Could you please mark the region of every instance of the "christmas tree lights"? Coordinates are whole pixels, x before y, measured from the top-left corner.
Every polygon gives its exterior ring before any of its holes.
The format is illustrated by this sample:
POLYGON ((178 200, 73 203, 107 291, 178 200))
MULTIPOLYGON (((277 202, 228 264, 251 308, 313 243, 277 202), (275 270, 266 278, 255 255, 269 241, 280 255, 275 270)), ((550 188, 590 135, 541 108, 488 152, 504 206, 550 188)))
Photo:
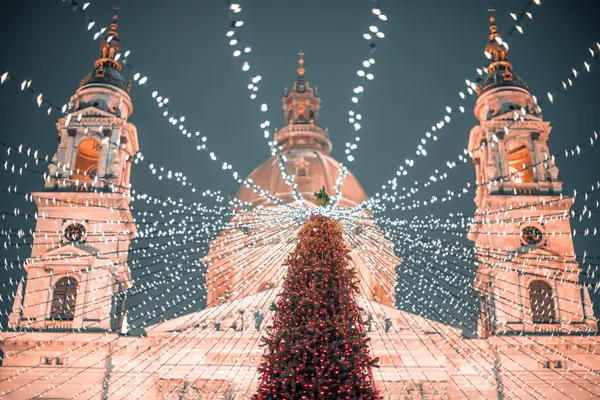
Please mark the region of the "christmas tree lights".
MULTIPOLYGON (((349 264, 348 249, 344 242, 342 225, 324 216, 314 215, 308 220, 299 233, 298 244, 287 260, 288 269, 279 298, 273 305, 274 315, 273 325, 264 341, 267 350, 259 370, 261 379, 255 399, 286 398, 298 398, 379 399, 373 381, 371 368, 376 366, 376 360, 369 355, 368 341, 355 297, 358 293, 358 279, 354 270, 349 264)), ((317 202, 323 206, 329 202, 329 197, 323 188, 316 196, 317 202)))

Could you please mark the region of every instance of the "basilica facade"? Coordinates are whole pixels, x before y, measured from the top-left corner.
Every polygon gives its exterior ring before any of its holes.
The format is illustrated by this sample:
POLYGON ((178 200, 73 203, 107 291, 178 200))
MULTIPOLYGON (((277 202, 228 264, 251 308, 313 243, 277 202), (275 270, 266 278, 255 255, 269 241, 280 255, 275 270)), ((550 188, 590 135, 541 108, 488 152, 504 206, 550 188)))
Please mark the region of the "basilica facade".
MULTIPOLYGON (((137 235, 129 198, 131 164, 139 148, 136 128, 129 120, 133 107, 117 55, 121 50, 115 17, 109 34, 114 39, 101 43, 101 55, 70 101, 68 117, 57 120, 58 144, 43 191, 31 194, 38 208, 37 232, 61 232, 61 237, 37 234, 26 266, 26 276, 16 292, 8 329, 1 333, 0 393, 4 399, 67 399, 73 397, 95 399, 249 399, 258 384, 257 368, 263 351, 259 340, 271 318, 273 302, 283 279, 285 256, 295 247, 293 239, 257 240, 257 220, 223 230, 205 255, 207 308, 145 328, 145 334, 128 333, 126 293, 135 284, 127 260, 130 241, 137 235)), ((587 287, 579 281, 578 266, 571 235, 550 236, 549 232, 570 232, 569 219, 555 216, 569 214, 572 201, 562 196, 562 186, 549 149, 550 122, 544 120, 524 81, 515 74, 492 23, 487 52, 491 58, 485 77, 477 87, 476 122, 468 140, 477 178, 475 219, 468 234, 477 248, 478 270, 473 284, 480 300, 477 337, 466 337, 460 329, 396 308, 396 269, 402 262, 394 253, 394 246, 365 214, 365 226, 377 247, 371 257, 366 257, 350 242, 352 262, 361 279, 359 302, 364 311, 372 352, 380 361, 374 376, 383 399, 503 399, 583 399, 600 397, 600 361, 597 325, 587 287)), ((319 126, 320 100, 317 90, 308 82, 301 63, 296 80, 283 98, 284 127, 275 133, 287 174, 295 176, 296 190, 311 206, 320 187, 333 194, 341 165, 330 156, 332 145, 328 131, 319 126)), ((281 201, 277 203, 244 184, 235 197, 260 210, 277 210, 282 204, 299 205, 293 191, 282 175, 279 155, 274 155, 250 174, 251 182, 281 201)), ((355 207, 369 199, 356 178, 348 171, 341 186, 340 207, 355 207)))

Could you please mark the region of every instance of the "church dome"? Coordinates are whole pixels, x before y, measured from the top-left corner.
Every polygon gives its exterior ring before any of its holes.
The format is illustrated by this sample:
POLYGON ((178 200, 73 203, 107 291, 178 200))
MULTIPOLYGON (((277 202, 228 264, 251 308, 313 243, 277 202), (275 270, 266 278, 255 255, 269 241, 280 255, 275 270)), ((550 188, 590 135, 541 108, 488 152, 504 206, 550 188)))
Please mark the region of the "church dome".
MULTIPOLYGON (((329 155, 331 148, 328 131, 318 127, 321 100, 304 76, 304 53, 300 52, 298 75, 293 88, 286 92, 282 101, 286 126, 275 133, 274 140, 281 149, 280 155, 285 158, 286 174, 295 176, 298 191, 306 201, 315 203, 314 193, 320 191, 323 185, 330 196, 334 196, 336 183, 339 176, 340 164, 329 155)), ((257 168, 249 175, 248 180, 264 191, 286 203, 295 201, 293 189, 281 175, 279 156, 275 155, 257 168)), ((368 199, 361 185, 351 173, 347 172, 341 188, 342 194, 340 206, 353 207, 368 199)), ((253 188, 243 185, 235 196, 241 201, 250 203, 255 206, 273 204, 270 199, 255 192, 253 188)))
POLYGON ((85 86, 91 84, 106 84, 111 85, 123 90, 127 90, 127 83, 125 79, 121 73, 115 69, 110 67, 107 67, 102 71, 96 68, 85 76, 80 82, 80 86, 85 86))
MULTIPOLYGON (((324 185, 328 194, 333 195, 336 182, 339 175, 339 163, 332 157, 310 148, 293 148, 285 152, 287 173, 295 175, 295 181, 298 185, 298 191, 306 201, 315 202, 314 193, 319 191, 324 185)), ((279 156, 273 156, 253 171, 248 178, 259 187, 285 202, 290 202, 294 201, 293 191, 283 178, 279 166, 279 156)), ((352 207, 368 199, 360 183, 349 171, 342 184, 342 199, 339 205, 352 207)), ((244 202, 249 202, 253 205, 270 204, 270 200, 244 185, 240 189, 237 194, 237 198, 244 202)))
POLYGON ((482 82, 480 86, 480 94, 486 93, 486 92, 499 87, 515 87, 524 89, 528 91, 528 86, 523 80, 510 70, 502 69, 499 68, 489 73, 482 82))

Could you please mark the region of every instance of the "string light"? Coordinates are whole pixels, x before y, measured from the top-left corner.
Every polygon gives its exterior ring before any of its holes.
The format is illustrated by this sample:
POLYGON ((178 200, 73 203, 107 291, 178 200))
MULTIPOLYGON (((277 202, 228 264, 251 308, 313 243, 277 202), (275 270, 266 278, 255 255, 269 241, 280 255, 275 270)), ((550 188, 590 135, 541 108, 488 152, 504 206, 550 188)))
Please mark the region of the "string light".
MULTIPOLYGON (((352 141, 346 144, 346 158, 348 162, 354 161, 354 157, 351 152, 356 149, 360 140, 359 132, 361 128, 360 122, 363 116, 358 112, 358 107, 363 96, 365 80, 373 80, 375 75, 362 69, 358 69, 357 74, 361 79, 361 83, 353 89, 355 95, 351 99, 352 103, 357 104, 349 112, 349 121, 352 125, 353 131, 353 137, 352 141)), ((376 39, 382 39, 385 37, 379 25, 383 21, 387 21, 387 17, 381 11, 379 6, 371 10, 374 16, 374 23, 369 27, 369 31, 375 34, 373 35, 366 33, 362 35, 369 42, 369 58, 361 62, 362 66, 367 70, 376 62, 373 54, 376 49, 376 39)), ((345 179, 348 170, 341 162, 338 171, 338 176, 334 188, 334 200, 331 206, 333 208, 338 206, 342 198, 342 193, 341 188, 345 179)))
MULTIPOLYGON (((227 165, 226 169, 231 171, 234 180, 245 185, 261 196, 268 198, 271 202, 288 207, 291 207, 258 186, 254 183, 247 180, 239 178, 240 174, 234 169, 232 164, 219 158, 214 151, 210 151, 207 144, 207 137, 203 136, 200 144, 199 135, 196 135, 197 141, 196 150, 209 152, 209 156, 212 161, 223 165, 227 165)), ((176 115, 171 109, 167 109, 163 112, 163 116, 168 119, 172 126, 177 126, 178 130, 187 138, 192 138, 192 131, 200 132, 198 130, 189 128, 183 123, 178 124, 178 120, 183 117, 176 115)), ((161 108, 169 103, 169 98, 164 98, 159 95, 159 91, 154 90, 147 85, 147 76, 146 79, 140 85, 145 88, 151 93, 152 97, 156 99, 158 107, 161 108)), ((126 58, 131 54, 129 49, 124 54, 125 58, 122 62, 123 65, 134 72, 134 80, 142 76, 140 72, 135 70, 132 64, 126 58)), ((244 71, 248 71, 250 68, 249 62, 245 61, 242 68, 244 71)), ((96 40, 104 33, 105 29, 100 31, 98 35, 93 38, 96 40)), ((82 10, 82 15, 86 15, 87 19, 87 14, 82 10)), ((238 44, 236 40, 232 45, 238 44)), ((250 52, 250 48, 247 48, 247 52, 250 52)), ((88 18, 89 22, 93 21, 88 18)), ((238 7, 239 11, 242 9, 238 7)))
MULTIPOLYGON (((431 127, 431 132, 426 132, 425 137, 421 139, 421 143, 416 150, 416 156, 426 156, 427 152, 424 146, 431 140, 437 141, 436 131, 440 131, 451 122, 453 110, 450 106, 446 106, 446 114, 443 118, 431 127)), ((527 15, 532 20, 531 13, 527 11, 531 4, 530 2, 522 14, 518 17, 512 12, 511 17, 514 15, 513 19, 518 23, 527 15)), ((476 91, 476 84, 468 80, 465 80, 468 96, 472 96, 476 91)), ((351 155, 351 151, 357 148, 357 143, 350 143, 346 151, 348 162, 354 161, 354 156, 351 155)), ((463 115, 465 110, 462 104, 467 97, 462 91, 458 93, 460 98, 458 108, 463 115)), ((409 171, 400 165, 396 174, 399 176, 405 176, 409 171)), ((370 80, 374 78, 373 74, 367 74, 362 70, 358 70, 358 76, 365 77, 370 80)), ((381 18, 383 15, 379 8, 375 8, 372 12, 386 22, 387 18, 381 18)), ((350 113, 350 122, 354 123, 354 114, 360 120, 361 115, 353 110, 350 113)), ((364 61, 362 66, 368 67, 375 62, 373 58, 368 61, 364 61)), ((358 142, 360 138, 358 137, 356 131, 361 128, 355 124, 355 134, 354 141, 358 142)), ((363 87, 355 88, 355 93, 360 93, 362 97, 363 87)), ((379 28, 375 25, 370 27, 371 32, 377 32, 379 28)), ((352 98, 352 103, 358 103, 361 99, 356 96, 352 98)), ((484 68, 477 68, 478 76, 482 76, 484 68)), ((371 41, 371 35, 365 33, 364 38, 371 41)), ((508 38, 514 31, 516 25, 506 35, 508 38)), ((504 45, 508 48, 508 44, 499 38, 504 45)), ((414 165, 414 161, 412 159, 410 167, 414 165)), ((341 186, 343 182, 343 178, 339 180, 341 186)), ((336 194, 340 191, 336 186, 336 194)), ((342 169, 339 174, 342 175, 342 169)), ((382 188, 385 189, 385 184, 382 188)))
MULTIPOLYGON (((382 185, 383 194, 377 193, 374 198, 358 206, 358 209, 370 208, 376 198, 379 203, 378 205, 385 208, 385 202, 394 202, 399 198, 396 194, 392 195, 388 194, 389 189, 396 190, 398 177, 406 176, 410 168, 414 166, 414 160, 406 160, 405 167, 401 165, 396 173, 397 177, 389 180, 387 184, 382 185)), ((419 187, 428 187, 447 178, 450 171, 440 174, 439 170, 435 170, 435 175, 433 175, 427 180, 420 183, 416 181, 415 185, 407 190, 412 195, 419 191, 419 187)), ((448 161, 445 163, 448 170, 454 169, 459 164, 466 163, 468 159, 466 155, 471 155, 474 150, 465 148, 453 161, 448 161)), ((519 111, 515 111, 513 120, 504 127, 506 133, 514 125, 524 122, 524 118, 527 114, 525 109, 519 111)), ((578 70, 574 69, 571 73, 571 78, 566 79, 575 78, 578 70)), ((555 95, 561 90, 559 86, 552 91, 555 95)), ((536 96, 531 95, 537 107, 539 107, 536 96)), ((459 198, 461 193, 465 193, 465 189, 456 192, 459 198)), ((585 61, 584 65, 591 65, 591 61, 585 61)), ((393 207, 399 209, 407 206, 403 205, 393 207)), ((597 139, 594 137, 590 137, 592 143, 597 139)), ((595 59, 595 54, 592 50, 592 59, 595 59)), ((598 49, 600 52, 600 44, 597 44, 598 49)), ((563 90, 568 89, 563 84, 563 90)), ((497 141, 497 137, 495 137, 494 141, 497 141)), ((467 183, 469 189, 471 185, 467 183)), ((544 163, 540 161, 538 164, 544 163)))
MULTIPOLYGON (((270 141, 272 133, 270 129, 270 122, 265 115, 262 119, 260 126, 264 138, 267 140, 270 147, 272 156, 276 156, 278 159, 279 169, 284 182, 291 187, 295 201, 305 205, 307 204, 297 189, 298 185, 295 181, 295 176, 287 174, 284 157, 280 154, 281 147, 274 138, 270 141)), ((234 29, 227 32, 227 37, 235 37, 235 43, 230 43, 236 47, 233 53, 234 57, 238 57, 243 54, 246 57, 251 52, 251 48, 242 44, 241 26, 244 24, 237 20, 237 14, 241 12, 241 8, 236 4, 232 4, 230 8, 231 25, 234 29)), ((258 93, 259 88, 258 84, 262 79, 262 75, 253 75, 250 71, 250 66, 249 61, 245 58, 241 59, 243 64, 242 71, 250 73, 248 88, 251 92, 250 98, 253 100, 258 100, 258 93)), ((268 111, 268 107, 266 103, 261 103, 260 110, 263 114, 268 111)))
MULTIPOLYGON (((211 233, 223 232, 222 236, 211 243, 211 251, 203 264, 198 259, 196 264, 192 261, 186 271, 193 273, 195 265, 205 265, 217 282, 211 281, 212 286, 206 285, 207 292, 198 289, 198 301, 206 300, 207 296, 214 296, 213 301, 219 299, 216 293, 228 294, 230 302, 223 306, 210 307, 211 301, 207 301, 208 309, 204 312, 190 315, 175 323, 174 330, 167 332, 160 332, 155 344, 135 353, 134 358, 118 366, 111 380, 111 389, 116 393, 126 389, 135 377, 131 372, 140 370, 145 376, 141 382, 135 381, 139 388, 151 377, 159 376, 157 380, 130 394, 142 398, 168 377, 176 367, 179 372, 183 366, 179 363, 189 354, 191 345, 209 337, 213 340, 206 351, 218 354, 222 361, 210 362, 199 356, 183 377, 186 386, 180 390, 176 384, 166 390, 163 395, 193 396, 192 391, 202 391, 210 382, 215 383, 217 374, 225 373, 226 365, 225 361, 232 353, 240 357, 245 357, 239 365, 242 366, 251 354, 256 354, 254 348, 257 343, 255 339, 263 334, 266 322, 261 330, 257 327, 248 340, 249 350, 244 349, 240 355, 233 352, 240 348, 241 336, 226 334, 227 329, 217 336, 210 327, 197 327, 198 324, 208 325, 211 313, 224 314, 236 327, 245 311, 235 318, 236 299, 247 298, 247 292, 257 291, 262 279, 250 282, 254 270, 243 265, 246 280, 238 278, 229 280, 236 272, 237 262, 243 262, 243 258, 251 252, 257 254, 256 259, 251 261, 255 272, 272 278, 275 282, 279 282, 286 270, 280 264, 289 251, 297 234, 295 230, 309 219, 330 218, 341 223, 344 228, 345 237, 352 247, 353 253, 358 263, 353 259, 354 267, 360 275, 359 284, 364 295, 379 299, 376 301, 364 301, 365 309, 385 317, 385 323, 370 336, 379 335, 386 351, 379 348, 378 352, 391 360, 398 377, 408 391, 406 377, 414 384, 424 373, 426 380, 433 380, 427 376, 426 368, 417 361, 418 378, 411 376, 410 372, 400 373, 401 365, 396 365, 394 358, 402 360, 403 356, 398 352, 395 335, 401 337, 392 320, 388 321, 391 310, 385 309, 382 305, 385 298, 394 302, 397 288, 407 294, 405 306, 419 307, 418 314, 430 311, 450 324, 455 323, 454 312, 463 313, 465 317, 478 313, 477 307, 472 307, 455 293, 446 289, 449 285, 459 290, 472 281, 470 276, 461 276, 461 268, 467 268, 488 263, 490 268, 502 269, 506 272, 523 269, 527 274, 545 276, 547 267, 543 262, 556 264, 562 261, 549 257, 540 257, 527 260, 521 265, 514 263, 514 256, 509 248, 503 249, 485 248, 481 246, 468 247, 443 241, 425 241, 419 232, 442 231, 446 234, 464 234, 464 227, 472 226, 476 229, 494 227, 499 235, 522 235, 518 231, 504 226, 509 217, 495 214, 509 213, 505 210, 478 212, 471 220, 463 215, 457 215, 456 221, 450 221, 454 216, 443 218, 432 218, 428 221, 416 218, 411 221, 390 219, 367 216, 365 207, 351 208, 338 207, 343 179, 337 179, 334 207, 309 208, 305 207, 289 207, 279 202, 273 201, 274 207, 258 207, 250 209, 240 202, 232 199, 230 213, 223 208, 208 208, 197 203, 189 204, 169 198, 159 198, 131 191, 131 198, 145 200, 148 205, 160 205, 149 210, 134 210, 144 216, 143 221, 136 221, 137 226, 145 226, 143 235, 135 239, 133 243, 146 238, 150 244, 146 247, 127 249, 119 253, 125 256, 130 253, 152 254, 158 261, 167 264, 168 254, 158 255, 157 251, 167 250, 188 243, 207 240, 211 233), (383 235, 390 238, 402 254, 402 264, 418 281, 418 285, 415 289, 402 273, 397 278, 393 266, 398 265, 394 250, 374 225, 375 222, 382 226, 383 235), (427 288, 434 288, 437 292, 457 299, 451 301, 450 305, 443 304, 437 307, 431 299, 420 293, 427 288), (278 248, 271 252, 268 260, 260 259, 259 252, 267 247, 278 248), (160 228, 151 221, 146 221, 146 215, 164 222, 164 227, 160 228), (451 270, 447 258, 454 258, 462 263, 451 270), (232 221, 224 223, 214 216, 231 217, 232 221), (200 387, 196 385, 200 376, 206 382, 200 387), (203 215, 203 219, 196 221, 192 216, 203 215), (191 382, 187 380, 193 374, 198 377, 191 382), (380 287, 383 292, 374 292, 373 287, 380 287), (250 237, 243 231, 248 229, 252 231, 250 237), (177 213, 177 207, 183 207, 183 212, 177 213), (196 232, 190 237, 185 236, 189 232, 196 232), (198 368, 203 369, 202 373, 198 374, 198 368), (374 286, 366 282, 376 282, 374 286), (254 223, 247 223, 252 220, 258 221, 254 223), (388 344, 394 353, 388 349, 388 344), (375 310, 376 305, 380 310, 375 310), (179 234, 183 239, 179 240, 179 234)), ((569 355, 567 351, 561 352, 530 335, 524 335, 523 340, 499 336, 496 342, 481 341, 477 342, 463 338, 461 332, 433 323, 426 319, 422 321, 409 313, 395 314, 404 318, 406 324, 436 364, 436 368, 447 373, 449 379, 465 397, 469 397, 465 390, 477 392, 479 397, 486 397, 487 391, 518 397, 522 394, 535 397, 547 397, 545 393, 523 377, 509 369, 498 372, 495 362, 499 356, 508 360, 523 370, 530 372, 531 366, 520 363, 523 356, 529 357, 527 362, 552 361, 556 356, 573 363, 580 369, 571 371, 567 374, 557 369, 549 369, 547 375, 558 375, 570 387, 577 387, 588 394, 594 395, 592 381, 587 377, 598 373, 569 355), (498 374, 510 384, 500 386, 498 374), (512 349, 518 352, 518 358, 513 357, 513 353, 507 352, 506 348, 512 349), (456 353, 458 358, 452 358, 447 355, 449 349, 456 353), (430 330, 436 331, 442 335, 431 335, 430 330), (436 354, 442 354, 444 358, 437 359, 436 354), (489 347, 482 348, 482 343, 488 343, 489 347), (529 346, 538 346, 530 350, 529 346), (515 394, 513 388, 519 388, 515 394)), ((98 335, 93 344, 86 345, 79 353, 83 353, 75 362, 92 353, 109 346, 102 354, 107 354, 102 360, 80 369, 74 374, 69 372, 76 363, 70 360, 69 364, 46 374, 38 374, 36 379, 3 395, 7 395, 42 380, 53 380, 48 388, 37 393, 40 397, 60 387, 65 386, 100 362, 109 362, 108 358, 119 351, 123 351, 138 339, 118 341, 119 337, 112 338, 108 335, 98 335), (59 374, 66 378, 58 381, 59 374)), ((539 218, 553 221, 566 221, 577 216, 589 218, 598 207, 587 203, 588 197, 598 189, 592 185, 590 190, 581 190, 570 196, 561 196, 560 202, 584 196, 586 203, 581 209, 565 214, 549 214, 539 218)), ((146 322, 155 320, 179 304, 186 304, 183 310, 189 310, 191 305, 196 303, 195 299, 181 295, 170 306, 170 301, 160 307, 161 313, 151 310, 146 313, 146 322)), ((134 154, 134 163, 147 162, 151 173, 170 179, 174 177, 184 186, 189 186, 189 180, 179 172, 174 174, 165 171, 144 159, 141 153, 134 154)), ((240 183, 252 186, 252 182, 240 179, 229 163, 221 160, 203 144, 207 139, 198 139, 198 150, 206 150, 212 160, 219 163, 223 170, 232 170, 234 178, 240 183)), ((163 115, 187 137, 194 136, 184 124, 185 117, 176 115, 167 109, 163 115)), ((257 296, 247 303, 251 306, 263 307, 274 300, 278 290, 264 290, 263 296, 257 296)), ((104 390, 104 377, 73 396, 96 396, 104 390)), ((7 163, 3 166, 13 174, 36 173, 26 162, 23 167, 7 163)), ((376 197, 370 204, 374 211, 385 211, 385 201, 391 198, 385 193, 376 197)), ((261 80, 257 74, 249 80, 248 88, 251 92, 252 99, 257 99, 258 84, 261 80)), ((361 76, 364 81, 374 79, 374 74, 368 70, 374 62, 365 59, 361 76)), ((65 115, 63 122, 70 127, 79 122, 66 107, 59 112, 65 115)), ((23 193, 15 186, 9 185, 5 192, 12 196, 24 196, 26 200, 32 201, 32 196, 23 193)), ((512 306, 512 296, 494 295, 493 300, 498 304, 508 307, 512 306)), ((156 99, 159 108, 165 109, 170 100, 159 95, 158 91, 152 91, 152 97, 156 99)), ((374 23, 371 27, 368 40, 384 37, 380 27, 374 23)), ((578 155, 587 143, 587 140, 565 151, 566 156, 578 155)), ((427 186, 446 178, 447 174, 436 171, 424 185, 427 186)), ((240 38, 232 36, 238 47, 233 54, 237 57, 250 52, 248 47, 241 48, 240 38)), ((355 132, 360 129, 362 116, 355 112, 350 115, 355 132)), ((535 204, 524 202, 510 212, 524 215, 521 209, 532 207, 535 212, 535 204)), ((357 148, 358 136, 347 147, 348 162, 353 160, 352 151, 357 148)), ((577 265, 571 271, 576 276, 563 279, 562 284, 578 283, 577 265)), ((137 72, 134 79, 138 84, 147 87, 148 78, 137 72)), ((376 20, 387 21, 386 17, 377 6, 372 12, 376 20)), ((35 165, 43 159, 37 152, 33 153, 30 148, 27 152, 27 157, 33 158, 35 165)), ((31 80, 17 82, 22 91, 31 90, 31 80)), ((452 198, 458 198, 472 188, 468 185, 461 193, 444 196, 446 202, 452 198)), ((579 71, 573 70, 573 78, 563 82, 563 89, 572 86, 572 80, 580 75, 579 71)), ((448 118, 439 122, 435 128, 440 129, 450 122, 448 115, 454 110, 447 106, 448 118)), ((580 350, 590 352, 588 349, 569 337, 563 340, 571 343, 580 350)), ((24 218, 30 215, 15 207, 14 215, 9 218, 24 218)), ((418 147, 420 155, 427 155, 426 144, 430 142, 424 139, 418 147)), ((583 307, 583 299, 559 297, 557 293, 552 293, 553 298, 568 301, 580 301, 583 307)), ((407 188, 405 200, 418 191, 419 184, 415 183, 417 187, 407 188)), ((475 283, 479 285, 486 283, 485 272, 475 277, 475 283)), ((354 89, 357 105, 364 89, 361 85, 354 89)), ((47 100, 39 93, 35 98, 37 106, 41 107, 47 100)), ((523 16, 532 19, 532 14, 526 9, 521 16, 511 15, 517 22, 523 16)), ((238 4, 228 4, 233 15, 242 11, 238 4)), ((554 381, 548 381, 545 375, 539 378, 544 385, 554 388, 554 381)), ((569 232, 557 230, 551 234, 574 236, 575 230, 569 232)), ((434 395, 441 396, 443 390, 440 386, 432 386, 434 395)), ((31 236, 20 231, 15 234, 25 242, 31 236)), ((400 339, 409 355, 416 360, 418 356, 412 354, 412 350, 400 339)), ((243 25, 237 16, 232 26, 235 30, 243 25)), ((407 160, 402 173, 414 165, 414 160, 407 160)), ((7 156, 15 155, 15 146, 5 146, 8 150, 7 156)), ((339 177, 344 177, 348 169, 340 164, 339 177)), ((472 327, 478 325, 478 321, 473 321, 475 325, 462 325, 472 333, 476 333, 472 327)), ((573 254, 575 261, 582 261, 589 257, 586 252, 583 257, 573 254)), ((1 232, 7 237, 9 242, 14 235, 14 231, 1 232)), ((259 100, 263 114, 269 111, 267 105, 259 100)), ((161 323, 150 326, 147 332, 160 329, 161 323)), ((459 162, 464 163, 469 153, 460 154, 459 162)), ((226 374, 228 379, 237 363, 237 359, 226 374)), ((24 367, 21 373, 30 372, 37 368, 24 367)), ((243 60, 242 68, 250 71, 250 65, 243 60)), ((220 320, 212 325, 219 332, 221 324, 220 320)), ((215 396, 225 383, 222 379, 215 392, 215 396)), ((521 25, 515 24, 514 30, 523 33, 521 25)), ((589 137, 590 145, 593 145, 598 136, 589 137)), ((395 192, 397 182, 387 182, 395 192)), ((515 116, 515 121, 522 121, 525 114, 515 116)), ((492 143, 502 140, 500 136, 493 136, 492 143)), ((584 67, 589 72, 592 64, 585 62, 584 67)), ((131 262, 143 270, 142 263, 136 263, 137 259, 131 262)), ((9 75, 5 74, 0 76, 3 84, 9 75)), ((83 12, 90 5, 87 3, 80 7, 83 12)), ((467 82, 468 88, 473 91, 473 82, 467 82)), ((275 156, 280 146, 274 142, 275 156)), ((68 166, 56 165, 60 168, 72 171, 68 166)), ((180 250, 185 257, 189 256, 187 250, 180 250)), ((18 369, 16 375, 7 379, 13 379, 21 375, 18 369)), ((260 127, 264 131, 268 131, 268 124, 260 127)), ((518 308, 508 308, 509 312, 517 312, 518 308)), ((104 33, 105 29, 97 32, 97 38, 104 33)), ((528 2, 528 7, 534 3, 539 5, 540 1, 528 2)), ((279 161, 281 166, 285 156, 279 156, 279 161)), ((535 167, 524 165, 522 171, 535 167)), ((258 187, 254 187, 254 191, 263 195, 258 187)), ((563 264, 567 265, 572 262, 565 258, 563 264)), ((271 196, 277 200, 272 194, 264 193, 265 198, 271 196)), ((355 352, 347 352, 348 356, 356 356, 355 352)), ((500 39, 499 44, 507 46, 506 42, 500 39)), ((18 146, 18 153, 24 150, 23 146, 18 146)), ((425 206, 438 200, 432 198, 425 206)), ((117 190, 128 190, 131 188, 113 188, 117 190)), ((95 25, 88 23, 88 31, 95 25)), ((382 374, 383 385, 386 386, 386 380, 382 374)), ((448 169, 453 168, 453 163, 448 163, 448 169)), ((95 237, 90 234, 90 245, 95 237)), ((176 273, 175 276, 179 282, 181 276, 176 273)), ((132 291, 132 293, 140 294, 144 291, 132 291)), ((243 380, 248 373, 251 368, 247 368, 243 380)), ((166 269, 160 274, 169 275, 166 269)), ((156 290, 160 285, 150 285, 156 290)), ((67 355, 76 350, 68 349, 67 355)), ((70 206, 82 206, 71 202, 70 206)), ((236 368, 236 376, 242 368, 236 368)), ((588 268, 587 274, 595 273, 588 268)), ((489 300, 484 300, 484 304, 489 305, 489 300)), ((510 171, 510 176, 514 175, 516 171, 510 171)), ((591 332, 588 327, 588 341, 591 332)), ((564 391, 562 387, 553 390, 564 391)), ((551 102, 554 96, 548 96, 551 102)), ((151 271, 149 263, 147 273, 151 271)), ((27 332, 18 332, 20 336, 27 332)), ((53 198, 60 204, 60 199, 53 198)), ((47 233, 40 230, 38 234, 47 233)), ((166 291, 162 291, 163 299, 166 291)), ((581 333, 582 341, 585 334, 581 333)), ((5 263, 5 269, 10 264, 5 263)), ((389 387, 384 389, 389 393, 389 387)), ((485 185, 482 181, 479 186, 485 185)), ((51 237, 53 232, 48 231, 51 237)))

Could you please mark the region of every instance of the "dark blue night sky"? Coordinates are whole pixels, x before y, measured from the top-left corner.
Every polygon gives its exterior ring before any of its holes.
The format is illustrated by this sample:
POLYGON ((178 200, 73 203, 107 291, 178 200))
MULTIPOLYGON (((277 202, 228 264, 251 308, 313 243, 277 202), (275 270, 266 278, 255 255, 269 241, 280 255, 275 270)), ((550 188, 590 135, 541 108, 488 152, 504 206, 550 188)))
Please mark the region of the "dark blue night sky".
MULTIPOLYGON (((439 141, 427 145, 427 157, 415 157, 415 151, 426 131, 444 116, 447 105, 456 110, 460 91, 465 91, 465 79, 476 80, 476 69, 487 62, 483 52, 488 39, 488 6, 494 6, 500 34, 512 29, 510 13, 520 14, 528 1, 432 0, 407 1, 383 0, 380 7, 388 17, 383 30, 387 37, 376 45, 375 79, 367 83, 361 105, 363 134, 350 169, 372 197, 407 158, 416 160, 409 176, 398 181, 401 189, 427 179, 437 169, 441 171, 467 146, 470 130, 477 122, 473 114, 474 96, 464 101, 465 115, 455 111, 452 122, 439 133, 439 141)), ((121 0, 118 26, 122 45, 131 50, 130 63, 149 79, 148 84, 170 98, 169 108, 186 117, 186 124, 206 135, 213 150, 245 176, 270 156, 261 132, 259 104, 249 99, 247 75, 243 73, 228 44, 229 13, 224 0, 183 1, 121 0)), ((353 137, 348 117, 353 89, 360 82, 356 72, 369 54, 369 44, 362 36, 372 21, 373 2, 368 0, 242 0, 243 42, 253 49, 249 61, 261 80, 262 97, 269 105, 268 115, 275 126, 282 126, 281 96, 296 77, 298 51, 305 51, 306 78, 318 87, 322 101, 321 126, 327 127, 334 146, 333 157, 345 162, 344 145, 353 137)), ((590 73, 583 73, 567 91, 558 90, 553 104, 548 104, 546 94, 592 58, 588 50, 600 42, 597 0, 566 1, 548 0, 530 10, 534 19, 521 22, 525 34, 514 33, 507 39, 510 46, 509 58, 517 74, 527 82, 532 93, 542 100, 544 119, 552 123, 552 150, 554 154, 584 141, 599 127, 600 93, 600 64, 595 59, 590 73)), ((57 105, 66 103, 99 54, 98 42, 93 41, 84 16, 62 1, 2 0, 0 7, 0 74, 7 70, 17 79, 32 79, 32 87, 57 105)), ((137 126, 141 150, 149 161, 183 173, 198 186, 234 196, 239 185, 204 153, 200 153, 164 118, 146 89, 133 85, 134 112, 130 121, 137 126)), ((35 106, 35 99, 12 84, 0 86, 1 141, 14 145, 23 144, 51 155, 57 150, 55 121, 35 106)), ((557 160, 566 193, 587 191, 599 178, 598 146, 585 148, 580 155, 557 160)), ((133 186, 138 191, 181 198, 186 202, 203 201, 178 185, 153 178, 145 165, 136 165, 132 173, 133 186)), ((387 216, 401 219, 475 212, 472 192, 457 200, 413 211, 385 212, 387 216)), ((448 179, 419 192, 415 198, 424 200, 474 181, 474 167, 470 161, 449 172, 448 179)), ((17 185, 20 192, 42 190, 42 176, 30 174, 20 176, 1 171, 1 188, 17 185)), ((111 21, 113 1, 93 1, 86 13, 102 27, 111 21)), ((600 256, 600 237, 577 235, 574 240, 578 255, 600 256)), ((3 310, 9 310, 13 302, 5 300, 24 271, 1 271, 3 310)), ((33 213, 33 206, 12 195, 1 193, 0 212, 12 212, 16 206, 33 213)), ((7 216, 0 223, 1 229, 33 228, 33 220, 7 216)), ((25 259, 31 250, 22 245, 18 251, 0 249, 0 260, 25 259)), ((597 217, 581 223, 572 221, 577 231, 597 226, 597 217)), ((470 286, 464 291, 448 287, 475 307, 470 286)), ((449 300, 432 288, 418 287, 427 296, 449 300)), ((433 232, 447 240, 471 243, 443 232, 433 232)), ((403 307, 410 309, 417 299, 405 298, 403 307)), ((473 314, 463 319, 464 327, 472 327, 473 314)), ((464 273, 471 278, 473 266, 465 265, 464 273)), ((24 163, 27 159, 14 157, 10 163, 24 163)), ((4 164, 7 154, 1 153, 0 162, 4 164)), ((129 304, 143 300, 140 295, 129 304)), ((154 297, 156 305, 165 300, 154 297)))

